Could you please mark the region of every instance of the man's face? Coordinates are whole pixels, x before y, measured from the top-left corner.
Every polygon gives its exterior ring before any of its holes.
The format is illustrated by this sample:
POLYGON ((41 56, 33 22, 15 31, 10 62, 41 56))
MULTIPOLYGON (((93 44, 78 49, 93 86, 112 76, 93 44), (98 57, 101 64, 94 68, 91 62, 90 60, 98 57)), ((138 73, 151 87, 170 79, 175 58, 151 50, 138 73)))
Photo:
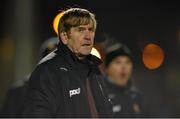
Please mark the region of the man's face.
POLYGON ((133 65, 132 62, 129 57, 125 56, 119 56, 112 61, 111 62, 108 66, 107 69, 107 74, 110 79, 111 80, 115 83, 120 86, 126 86, 128 82, 129 78, 130 79, 132 72, 133 65))
POLYGON ((76 54, 76 57, 77 55, 79 59, 80 57, 80 59, 85 57, 90 54, 91 51, 94 43, 95 30, 94 32, 92 25, 88 24, 90 25, 81 25, 76 27, 72 27, 70 30, 67 34, 66 42, 63 43, 68 46, 72 52, 76 54))

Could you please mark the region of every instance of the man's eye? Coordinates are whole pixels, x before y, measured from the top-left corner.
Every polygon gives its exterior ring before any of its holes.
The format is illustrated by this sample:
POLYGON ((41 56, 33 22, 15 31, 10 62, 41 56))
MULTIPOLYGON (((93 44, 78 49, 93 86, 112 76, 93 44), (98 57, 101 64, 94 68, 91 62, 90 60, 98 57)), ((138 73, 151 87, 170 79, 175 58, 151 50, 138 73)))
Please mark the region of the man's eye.
POLYGON ((93 28, 90 28, 87 30, 92 31, 93 31, 93 28))
POLYGON ((78 28, 79 33, 80 32, 84 31, 84 29, 82 28, 78 28))
POLYGON ((121 61, 117 61, 114 63, 118 64, 121 64, 121 61))

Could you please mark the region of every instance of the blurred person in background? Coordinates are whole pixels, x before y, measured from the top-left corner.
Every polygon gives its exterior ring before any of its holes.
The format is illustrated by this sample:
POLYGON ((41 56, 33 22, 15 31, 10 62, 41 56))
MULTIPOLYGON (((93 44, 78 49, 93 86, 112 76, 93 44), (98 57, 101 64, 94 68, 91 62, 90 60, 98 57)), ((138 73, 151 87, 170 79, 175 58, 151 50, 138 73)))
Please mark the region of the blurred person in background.
MULTIPOLYGON (((27 75, 26 77, 25 75, 23 79, 20 79, 12 83, 12 85, 9 90, 5 100, 3 104, 3 106, 0 111, 0 117, 20 117, 23 109, 23 104, 22 102, 24 101, 26 92, 26 88, 29 78, 30 75, 27 75)), ((58 37, 53 37, 42 43, 41 47, 40 45, 39 56, 39 60, 41 59, 57 48, 58 41, 59 43, 58 37)))
POLYGON ((66 10, 65 10, 59 22, 58 33, 59 31, 59 43, 57 49, 41 60, 33 72, 28 83, 27 96, 25 100, 23 112, 23 117, 107 117, 111 116, 110 103, 107 96, 102 82, 103 78, 98 68, 98 66, 103 62, 95 56, 90 54, 94 44, 94 39, 96 28, 96 22, 94 14, 85 9, 77 8, 71 8, 66 10))
POLYGON ((105 83, 108 90, 108 95, 111 100, 113 104, 112 110, 113 112, 113 117, 136 117, 140 116, 141 110, 142 97, 141 93, 134 85, 132 79, 133 63, 132 56, 129 49, 124 45, 117 43, 116 44, 109 46, 107 49, 105 60, 106 72, 105 83))

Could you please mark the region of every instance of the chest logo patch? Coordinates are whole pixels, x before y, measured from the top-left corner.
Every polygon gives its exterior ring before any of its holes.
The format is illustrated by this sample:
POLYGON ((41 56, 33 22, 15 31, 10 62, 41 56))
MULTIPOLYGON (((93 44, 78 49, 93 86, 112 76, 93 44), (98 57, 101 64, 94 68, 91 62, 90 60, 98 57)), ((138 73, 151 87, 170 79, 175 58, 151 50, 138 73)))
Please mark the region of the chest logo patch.
POLYGON ((71 90, 69 92, 70 97, 74 96, 72 95, 76 95, 80 94, 81 90, 82 89, 79 88, 71 90))
POLYGON ((116 105, 114 106, 113 107, 113 112, 116 113, 121 111, 122 109, 121 105, 116 105))
POLYGON ((133 109, 135 113, 139 113, 140 111, 140 106, 137 104, 133 104, 133 109))

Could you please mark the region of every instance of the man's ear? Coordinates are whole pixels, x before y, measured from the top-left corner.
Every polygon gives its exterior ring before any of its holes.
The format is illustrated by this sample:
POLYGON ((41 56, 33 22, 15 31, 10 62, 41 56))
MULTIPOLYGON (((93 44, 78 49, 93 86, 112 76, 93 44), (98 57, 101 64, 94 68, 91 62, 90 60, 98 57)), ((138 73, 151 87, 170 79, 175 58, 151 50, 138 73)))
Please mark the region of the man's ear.
POLYGON ((60 38, 65 45, 68 43, 68 39, 67 34, 66 32, 62 32, 61 34, 60 32, 60 38))

